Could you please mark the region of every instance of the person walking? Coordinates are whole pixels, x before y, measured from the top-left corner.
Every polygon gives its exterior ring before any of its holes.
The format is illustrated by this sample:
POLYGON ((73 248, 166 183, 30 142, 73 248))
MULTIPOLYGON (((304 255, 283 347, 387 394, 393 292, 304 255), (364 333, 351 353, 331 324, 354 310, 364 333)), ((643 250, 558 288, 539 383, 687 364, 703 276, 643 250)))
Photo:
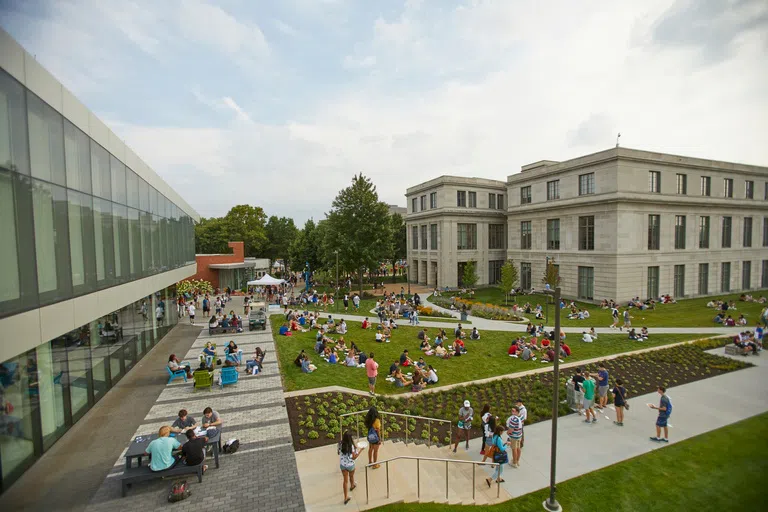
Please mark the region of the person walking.
POLYGON ((195 325, 195 312, 196 312, 194 303, 190 302, 188 306, 188 311, 191 325, 195 325))
POLYGON ((375 387, 377 378, 378 370, 378 363, 374 359, 374 352, 371 352, 367 358, 365 362, 365 366, 368 379, 369 393, 371 396, 375 396, 375 387))
POLYGON ((619 321, 619 312, 618 308, 614 306, 614 307, 611 308, 611 313, 613 321, 613 322, 610 326, 611 330, 617 328, 619 321))
POLYGON ((616 413, 616 420, 613 422, 618 426, 623 426, 624 412, 625 408, 628 408, 629 406, 626 400, 626 388, 623 387, 623 381, 620 379, 616 379, 616 384, 612 391, 614 399, 614 405, 616 413))
POLYGON ((608 397, 609 377, 609 373, 606 368, 604 363, 599 363, 599 370, 597 375, 598 379, 598 400, 597 409, 603 410, 607 405, 608 397))
MULTIPOLYGON (((378 459, 378 452, 382 442, 381 435, 381 422, 378 411, 375 406, 371 406, 365 418, 365 425, 368 431, 367 439, 369 444, 368 453, 368 464, 376 463, 378 459)), ((381 464, 375 464, 371 469, 378 469, 381 464)))
POLYGON ((508 457, 505 446, 500 435, 504 432, 504 427, 501 425, 497 425, 492 438, 491 446, 493 449, 493 462, 498 464, 491 478, 486 479, 486 482, 489 488, 491 487, 491 479, 498 483, 503 483, 505 480, 501 478, 504 464, 508 462, 508 457))
POLYGON ((585 380, 580 367, 577 367, 575 375, 571 378, 574 384, 574 402, 576 403, 578 414, 580 415, 584 414, 582 410, 584 397, 582 384, 585 380))
POLYGON ((585 372, 584 377, 584 381, 582 385, 584 397, 583 406, 586 416, 585 423, 597 423, 597 418, 594 409, 593 409, 595 393, 595 382, 591 377, 589 372, 585 372), (592 419, 590 421, 590 415, 592 419))
POLYGON ((359 457, 359 452, 354 444, 353 438, 350 431, 346 431, 343 435, 342 440, 338 448, 338 452, 340 456, 340 469, 343 476, 343 484, 344 504, 346 505, 351 499, 348 495, 348 490, 351 491, 355 489, 356 485, 354 477, 355 475, 355 460, 359 457))
POLYGON ((469 400, 465 400, 462 407, 459 409, 458 418, 459 416, 457 434, 454 447, 453 452, 456 453, 458 445, 460 442, 462 437, 464 437, 466 444, 466 449, 469 450, 469 437, 473 415, 473 410, 469 400))
POLYGON ((670 400, 666 393, 666 388, 660 385, 657 390, 660 396, 660 401, 659 406, 648 404, 651 409, 655 409, 659 411, 656 423, 656 436, 649 438, 653 441, 662 442, 669 442, 668 437, 668 419, 672 410, 672 405, 670 400), (664 432, 664 438, 660 437, 662 427, 664 432))
POLYGON ((631 318, 630 313, 628 308, 624 310, 623 317, 624 322, 623 326, 624 328, 629 329, 631 328, 631 318))
POLYGON ((507 420, 507 431, 509 438, 508 445, 509 443, 512 453, 512 459, 510 462, 511 467, 515 468, 519 468, 519 463, 521 455, 523 432, 523 422, 520 410, 517 406, 512 406, 512 415, 507 420))
POLYGON ((484 455, 488 446, 490 445, 495 427, 495 419, 490 412, 490 407, 487 403, 483 408, 481 414, 481 424, 483 432, 480 454, 484 455))

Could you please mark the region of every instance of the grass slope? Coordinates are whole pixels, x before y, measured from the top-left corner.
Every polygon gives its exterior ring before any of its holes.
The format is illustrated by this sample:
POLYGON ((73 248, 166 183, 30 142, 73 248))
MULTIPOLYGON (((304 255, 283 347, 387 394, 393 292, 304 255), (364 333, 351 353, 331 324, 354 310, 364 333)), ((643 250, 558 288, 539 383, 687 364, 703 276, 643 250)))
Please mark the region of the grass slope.
MULTIPOLYGON (((290 337, 278 336, 281 316, 273 315, 271 321, 286 391, 315 388, 336 385, 367 391, 367 379, 363 369, 328 364, 314 352, 316 331, 304 333, 296 332, 290 337), (292 362, 303 348, 318 369, 311 374, 304 374, 292 362)), ((527 362, 506 356, 509 344, 519 333, 492 331, 482 331, 479 341, 465 340, 468 352, 465 356, 445 360, 432 356, 425 357, 427 364, 432 364, 438 372, 441 385, 465 382, 537 368, 546 366, 538 361, 527 362)), ((375 330, 362 330, 359 323, 349 321, 348 325, 349 331, 344 337, 348 347, 352 341, 369 355, 373 351, 379 366, 380 379, 377 385, 377 393, 392 394, 409 390, 403 388, 397 389, 383 378, 393 361, 398 360, 403 350, 407 348, 412 359, 418 359, 421 354, 417 337, 418 327, 402 326, 394 331, 391 344, 373 342, 375 330)), ((569 335, 567 340, 574 354, 566 361, 587 359, 698 338, 696 334, 674 334, 652 335, 648 342, 634 342, 627 339, 626 334, 600 335, 598 341, 591 344, 581 343, 574 334, 569 335)), ((427 330, 430 338, 434 338, 437 328, 427 330)), ((450 333, 454 326, 446 324, 446 331, 450 333)))
MULTIPOLYGON (((708 511, 737 510, 758 510, 764 508, 765 496, 760 484, 755 485, 754 477, 758 479, 768 471, 768 412, 614 465, 558 484, 556 496, 563 509, 569 512, 592 512, 598 510, 610 510, 620 512, 649 512, 675 510, 708 511)), ((494 506, 471 506, 471 510, 503 512, 542 510, 542 502, 550 495, 547 488, 494 506)), ((375 508, 375 512, 433 512, 470 510, 469 506, 425 504, 398 504, 375 508)))

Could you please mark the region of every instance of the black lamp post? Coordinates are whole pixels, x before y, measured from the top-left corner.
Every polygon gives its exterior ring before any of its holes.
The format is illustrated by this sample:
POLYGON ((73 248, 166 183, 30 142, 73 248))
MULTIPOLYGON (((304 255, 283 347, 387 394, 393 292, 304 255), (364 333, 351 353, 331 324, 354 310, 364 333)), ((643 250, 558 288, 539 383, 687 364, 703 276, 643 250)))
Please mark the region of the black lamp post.
POLYGON ((554 295, 555 304, 554 309, 555 316, 554 339, 554 349, 555 353, 554 364, 554 384, 552 410, 551 454, 550 469, 550 496, 543 504, 545 510, 552 512, 561 512, 562 508, 556 499, 556 474, 557 442, 557 425, 559 409, 559 368, 560 346, 560 332, 561 328, 560 321, 560 309, 561 291, 560 287, 556 287, 553 292, 548 283, 545 288, 545 293, 554 295))

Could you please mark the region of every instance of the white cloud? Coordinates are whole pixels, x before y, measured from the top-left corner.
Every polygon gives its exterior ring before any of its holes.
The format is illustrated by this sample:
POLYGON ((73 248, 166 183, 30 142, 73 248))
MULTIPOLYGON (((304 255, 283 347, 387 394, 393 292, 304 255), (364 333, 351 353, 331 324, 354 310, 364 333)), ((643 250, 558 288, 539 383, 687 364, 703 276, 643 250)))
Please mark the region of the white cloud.
POLYGON ((240 56, 263 56, 268 52, 269 48, 263 33, 255 22, 241 21, 231 14, 220 7, 201 0, 182 0, 178 13, 178 26, 182 35, 189 40, 200 42, 218 49, 226 54, 240 56))

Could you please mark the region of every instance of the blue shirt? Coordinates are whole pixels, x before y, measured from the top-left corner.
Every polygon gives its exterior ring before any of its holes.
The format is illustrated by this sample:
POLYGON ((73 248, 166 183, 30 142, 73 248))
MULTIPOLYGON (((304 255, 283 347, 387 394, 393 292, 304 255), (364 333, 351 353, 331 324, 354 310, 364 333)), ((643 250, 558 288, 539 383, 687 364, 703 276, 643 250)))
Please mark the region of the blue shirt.
POLYGON ((160 437, 150 442, 145 452, 151 455, 150 469, 154 471, 161 471, 170 468, 175 461, 172 451, 180 446, 180 443, 177 439, 166 436, 167 437, 160 437))
POLYGON ((279 335, 284 335, 288 332, 289 328, 286 326, 281 326, 279 330, 279 335))
POLYGON ((601 386, 608 386, 608 379, 609 375, 607 370, 599 370, 598 373, 598 385, 601 386))
POLYGON ((206 355, 213 356, 216 354, 215 350, 211 348, 206 347, 203 351, 206 355))

